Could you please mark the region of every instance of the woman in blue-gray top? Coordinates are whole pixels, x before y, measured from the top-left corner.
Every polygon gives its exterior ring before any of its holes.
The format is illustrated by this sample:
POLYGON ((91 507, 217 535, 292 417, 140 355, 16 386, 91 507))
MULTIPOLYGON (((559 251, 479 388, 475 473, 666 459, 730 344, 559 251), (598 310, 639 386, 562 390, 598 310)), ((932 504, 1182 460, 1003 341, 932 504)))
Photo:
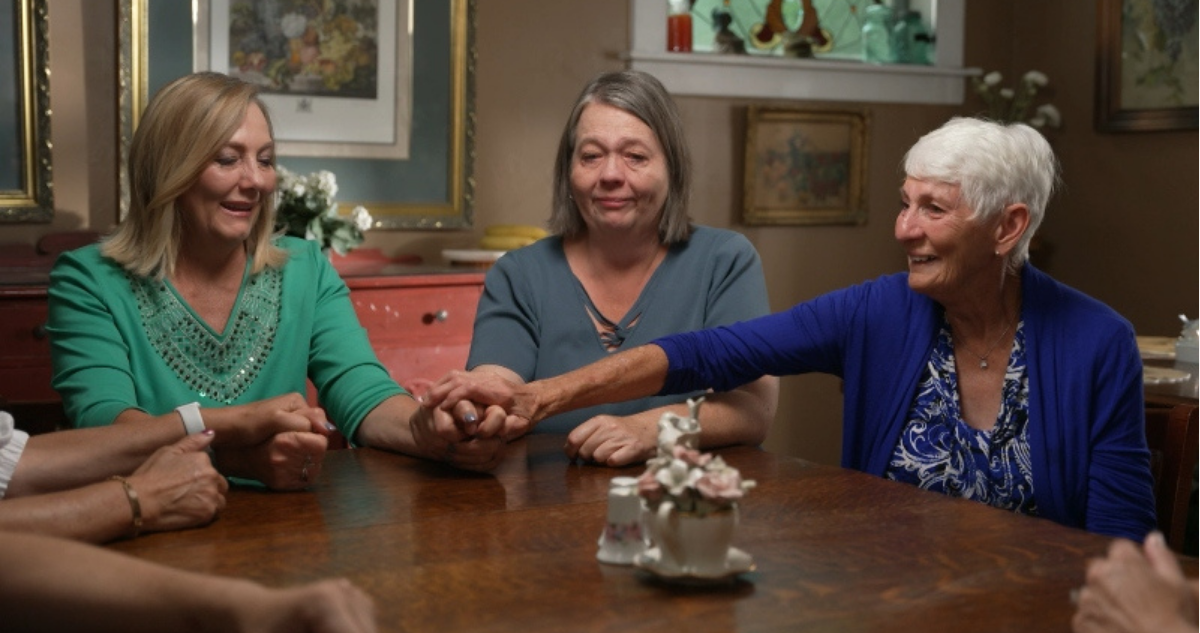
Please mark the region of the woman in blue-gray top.
MULTIPOLYGON (((603 74, 584 87, 564 128, 556 158, 551 229, 553 236, 504 255, 488 273, 476 317, 467 368, 518 383, 552 377, 667 334, 729 324, 769 313, 762 265, 752 245, 736 232, 690 225, 687 210, 691 171, 683 128, 674 103, 659 81, 644 72, 627 71, 603 74)), ((538 424, 538 431, 569 432, 567 450, 572 456, 614 466, 645 460, 654 454, 658 420, 665 411, 686 412, 686 395, 662 395, 561 414, 538 424)), ((760 444, 765 437, 777 405, 778 379, 758 377, 706 401, 703 445, 760 444)))
POLYGON ((460 373, 448 376, 423 397, 425 404, 455 409, 470 402, 500 404, 509 415, 500 423, 491 416, 475 431, 480 436, 525 426, 567 409, 658 393, 677 393, 709 387, 721 392, 762 376, 822 371, 844 378, 843 465, 931 490, 1105 534, 1142 540, 1155 525, 1154 499, 1144 429, 1141 365, 1131 325, 1107 306, 1051 279, 1028 263, 1028 247, 1057 179, 1057 163, 1048 142, 1030 126, 955 118, 919 140, 907 153, 894 235, 906 252, 909 270, 824 295, 780 313, 734 325, 663 338, 560 377, 517 387, 460 373))

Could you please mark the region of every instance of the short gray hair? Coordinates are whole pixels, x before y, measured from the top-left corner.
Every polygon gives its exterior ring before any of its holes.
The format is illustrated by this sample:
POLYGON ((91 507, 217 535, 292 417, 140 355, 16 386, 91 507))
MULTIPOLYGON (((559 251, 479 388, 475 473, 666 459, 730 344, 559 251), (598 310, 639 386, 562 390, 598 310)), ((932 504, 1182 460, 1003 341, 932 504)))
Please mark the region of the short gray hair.
POLYGON ((676 106, 664 86, 653 76, 641 71, 628 70, 602 74, 590 82, 579 95, 562 133, 555 163, 552 212, 549 225, 552 232, 569 239, 583 233, 587 228, 571 195, 571 172, 576 143, 576 129, 583 111, 589 104, 598 103, 616 107, 637 117, 653 131, 664 151, 668 176, 668 190, 658 228, 660 242, 665 244, 686 241, 690 235, 691 225, 687 212, 691 185, 691 162, 681 120, 676 106))
POLYGON ((910 177, 959 185, 963 201, 981 221, 993 217, 1010 204, 1023 203, 1029 208, 1029 226, 1006 262, 1008 269, 1015 271, 1028 260, 1029 244, 1044 217, 1047 204, 1059 181, 1059 164, 1047 140, 1032 127, 1019 123, 1004 124, 983 119, 956 117, 920 138, 908 151, 904 160, 904 172, 910 177))

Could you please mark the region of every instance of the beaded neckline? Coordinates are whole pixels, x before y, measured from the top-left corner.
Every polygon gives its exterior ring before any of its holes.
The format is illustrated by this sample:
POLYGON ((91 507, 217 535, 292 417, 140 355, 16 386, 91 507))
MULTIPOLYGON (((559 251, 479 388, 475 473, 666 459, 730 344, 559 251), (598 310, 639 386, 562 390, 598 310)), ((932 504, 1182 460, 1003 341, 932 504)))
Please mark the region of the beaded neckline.
POLYGON ((215 333, 179 297, 167 282, 127 275, 140 312, 143 328, 151 344, 175 374, 201 397, 229 405, 237 399, 258 377, 272 349, 280 318, 282 274, 279 269, 269 268, 260 273, 244 278, 237 302, 223 333, 215 333))

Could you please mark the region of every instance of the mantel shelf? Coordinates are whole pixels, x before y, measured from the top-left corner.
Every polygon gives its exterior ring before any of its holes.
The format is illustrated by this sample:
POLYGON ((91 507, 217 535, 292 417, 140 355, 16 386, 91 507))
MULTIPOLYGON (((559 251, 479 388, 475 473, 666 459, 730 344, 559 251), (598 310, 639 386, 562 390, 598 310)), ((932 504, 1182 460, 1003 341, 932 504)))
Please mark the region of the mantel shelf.
POLYGON ((875 65, 849 61, 822 60, 707 53, 650 53, 633 51, 626 56, 632 68, 646 71, 658 77, 672 94, 697 96, 793 99, 802 100, 943 104, 957 105, 963 103, 965 78, 981 74, 979 69, 897 64, 875 65))
POLYGON ((735 98, 887 103, 961 105, 965 94, 966 78, 981 74, 979 69, 963 67, 965 3, 960 0, 907 0, 908 6, 931 18, 936 42, 932 65, 868 64, 856 60, 802 59, 760 55, 735 55, 707 52, 667 53, 667 3, 662 0, 629 0, 631 37, 630 50, 625 57, 631 67, 655 75, 674 95, 735 98))

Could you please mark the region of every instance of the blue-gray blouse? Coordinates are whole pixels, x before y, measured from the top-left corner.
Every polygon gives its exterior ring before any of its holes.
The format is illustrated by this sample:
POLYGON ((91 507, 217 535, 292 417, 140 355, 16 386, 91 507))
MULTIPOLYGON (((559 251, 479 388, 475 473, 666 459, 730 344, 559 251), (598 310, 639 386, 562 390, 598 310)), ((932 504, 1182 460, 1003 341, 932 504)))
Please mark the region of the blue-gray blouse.
MULTIPOLYGON (((488 363, 507 367, 527 381, 552 377, 594 362, 614 351, 645 344, 660 336, 732 323, 768 314, 769 307, 760 258, 751 243, 741 234, 728 230, 697 226, 688 241, 673 245, 626 315, 600 315, 612 324, 612 332, 602 337, 587 311, 596 309, 566 260, 561 238, 553 236, 503 255, 487 273, 484 292, 478 305, 467 369, 488 363)), ((578 410, 549 418, 535 428, 540 432, 566 432, 597 414, 624 416, 682 401, 694 393, 654 397, 578 410)))

